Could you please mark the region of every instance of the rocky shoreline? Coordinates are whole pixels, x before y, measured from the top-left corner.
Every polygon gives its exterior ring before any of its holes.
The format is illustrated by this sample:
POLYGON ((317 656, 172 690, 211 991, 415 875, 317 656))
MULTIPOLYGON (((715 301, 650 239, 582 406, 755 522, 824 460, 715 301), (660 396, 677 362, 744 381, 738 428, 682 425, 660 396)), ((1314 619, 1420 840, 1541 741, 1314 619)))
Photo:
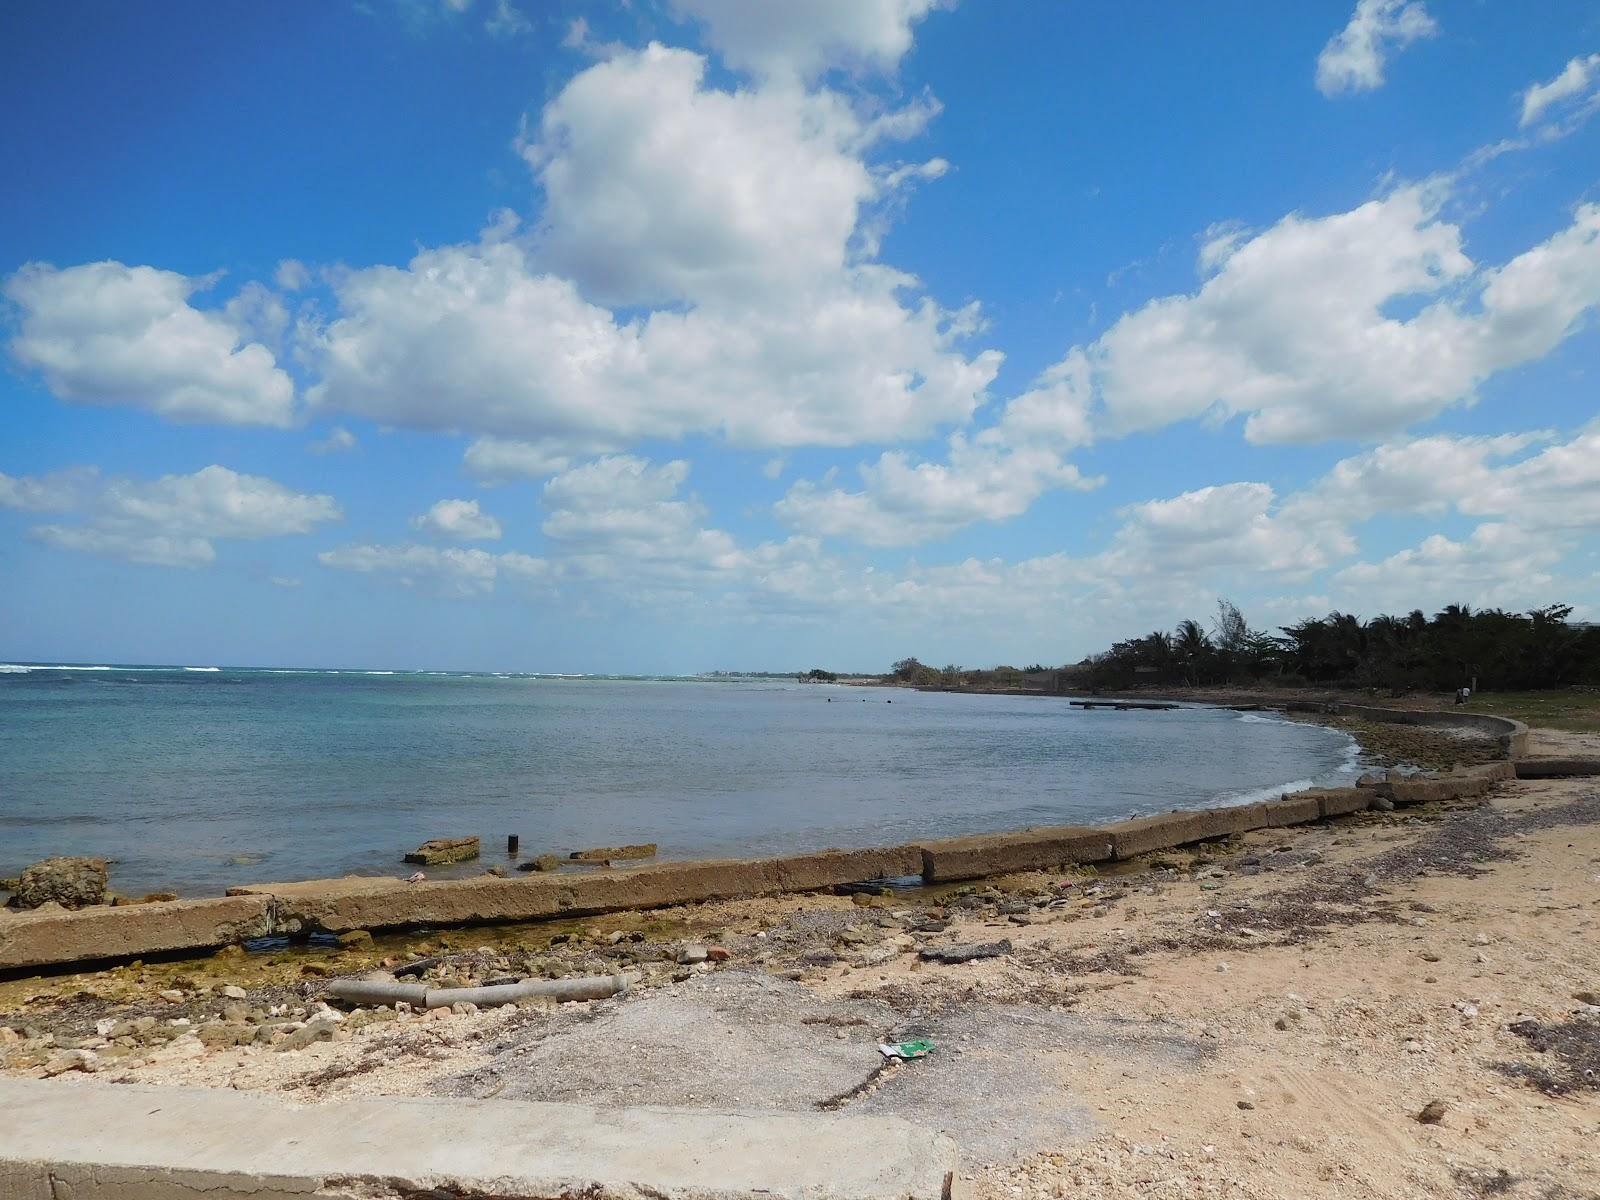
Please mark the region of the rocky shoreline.
POLYGON ((1579 1194, 1600 1167, 1589 1131, 1599 1053, 1600 787, 1579 779, 1498 783, 1490 797, 1369 811, 1297 828, 1263 829, 1111 864, 876 894, 816 894, 719 901, 561 922, 365 936, 0 983, 1 1054, 7 1071, 30 1076, 265 1089, 308 1101, 366 1095, 429 1095, 717 1106, 902 1114, 955 1136, 970 1185, 983 1198, 1076 1193, 1107 1196, 1470 1195, 1506 1175, 1535 1195, 1579 1194), (626 969, 639 981, 612 1000, 422 1011, 329 1002, 330 980, 399 975, 439 986, 613 974, 626 969), (937 1047, 926 1060, 885 1060, 878 1043, 922 1038, 937 1047))

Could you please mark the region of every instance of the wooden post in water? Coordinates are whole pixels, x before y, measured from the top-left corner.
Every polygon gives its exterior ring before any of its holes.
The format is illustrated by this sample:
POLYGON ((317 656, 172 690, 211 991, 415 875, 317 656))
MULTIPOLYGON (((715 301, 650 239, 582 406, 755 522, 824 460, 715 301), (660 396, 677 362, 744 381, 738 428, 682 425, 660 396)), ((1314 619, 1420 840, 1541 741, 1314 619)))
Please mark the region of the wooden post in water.
POLYGON ((511 856, 517 856, 519 848, 519 835, 512 834, 507 836, 507 853, 511 856))

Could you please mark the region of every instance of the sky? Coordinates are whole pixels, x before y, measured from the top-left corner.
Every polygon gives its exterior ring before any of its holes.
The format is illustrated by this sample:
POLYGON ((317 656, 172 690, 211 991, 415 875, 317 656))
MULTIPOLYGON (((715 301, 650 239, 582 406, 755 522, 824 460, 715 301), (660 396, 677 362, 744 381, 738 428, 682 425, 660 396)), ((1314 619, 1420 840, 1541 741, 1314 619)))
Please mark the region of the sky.
POLYGON ((909 654, 935 664, 1062 663, 1233 601, 1267 630, 1311 614, 1564 603, 1600 621, 1600 9, 1586 0, 1322 0, 1166 5, 969 0, 290 0, 272 5, 15 0, 0 11, 0 408, 0 659, 38 661, 661 673, 725 669, 879 670, 909 654))

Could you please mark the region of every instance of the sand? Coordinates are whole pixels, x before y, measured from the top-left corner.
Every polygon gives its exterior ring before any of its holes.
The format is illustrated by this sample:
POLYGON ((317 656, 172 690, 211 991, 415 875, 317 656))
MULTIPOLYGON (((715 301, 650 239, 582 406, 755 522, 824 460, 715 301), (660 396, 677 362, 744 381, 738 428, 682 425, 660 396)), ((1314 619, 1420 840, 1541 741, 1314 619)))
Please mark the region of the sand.
MULTIPOLYGON (((191 1036, 101 1067, 94 1078, 284 1090, 308 1100, 355 1094, 437 1094, 758 1107, 822 1107, 902 1114, 952 1132, 978 1197, 1591 1197, 1600 1189, 1600 1007, 1600 941, 1600 779, 1502 783, 1487 804, 1372 813, 1306 829, 1264 831, 1106 876, 1026 876, 857 904, 844 897, 793 897, 707 905, 594 923, 591 938, 548 947, 549 927, 451 934, 459 954, 445 969, 468 975, 509 967, 583 970, 633 957, 651 977, 629 996, 587 1004, 389 1019, 288 1054, 261 1046, 207 1050, 191 1036), (922 961, 921 947, 1006 940, 1010 954, 954 966, 922 961), (928 1060, 886 1066, 874 1048, 880 1038, 929 1036, 939 1047, 928 1060), (732 954, 725 966, 687 969, 670 960, 688 939, 721 942, 732 954), (1416 1119, 1431 1104, 1444 1110, 1436 1124, 1416 1119)), ((309 1006, 322 980, 298 977, 308 958, 256 956, 0 985, 0 1022, 93 1035, 93 1021, 136 1010, 205 1018, 225 977, 245 983, 252 1003, 309 1006), (182 973, 184 998, 160 1002, 148 993, 182 973)), ((359 971, 402 948, 381 942, 366 951, 318 952, 316 970, 359 971)), ((1600 753, 1600 736, 1539 732, 1536 754, 1600 753)))

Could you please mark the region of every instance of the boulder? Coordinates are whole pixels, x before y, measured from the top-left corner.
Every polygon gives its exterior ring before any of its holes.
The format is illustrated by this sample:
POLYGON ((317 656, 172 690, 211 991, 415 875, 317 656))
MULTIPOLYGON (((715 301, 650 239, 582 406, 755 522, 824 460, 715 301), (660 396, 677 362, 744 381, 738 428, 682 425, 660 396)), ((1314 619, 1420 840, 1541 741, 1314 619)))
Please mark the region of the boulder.
POLYGON ((42 861, 24 869, 14 894, 14 903, 19 908, 34 909, 52 901, 69 910, 105 903, 108 880, 105 859, 89 857, 61 857, 42 861))
POLYGON ((426 865, 446 865, 478 858, 480 851, 480 838, 476 836, 462 838, 431 839, 425 842, 414 851, 404 856, 404 862, 426 865))

